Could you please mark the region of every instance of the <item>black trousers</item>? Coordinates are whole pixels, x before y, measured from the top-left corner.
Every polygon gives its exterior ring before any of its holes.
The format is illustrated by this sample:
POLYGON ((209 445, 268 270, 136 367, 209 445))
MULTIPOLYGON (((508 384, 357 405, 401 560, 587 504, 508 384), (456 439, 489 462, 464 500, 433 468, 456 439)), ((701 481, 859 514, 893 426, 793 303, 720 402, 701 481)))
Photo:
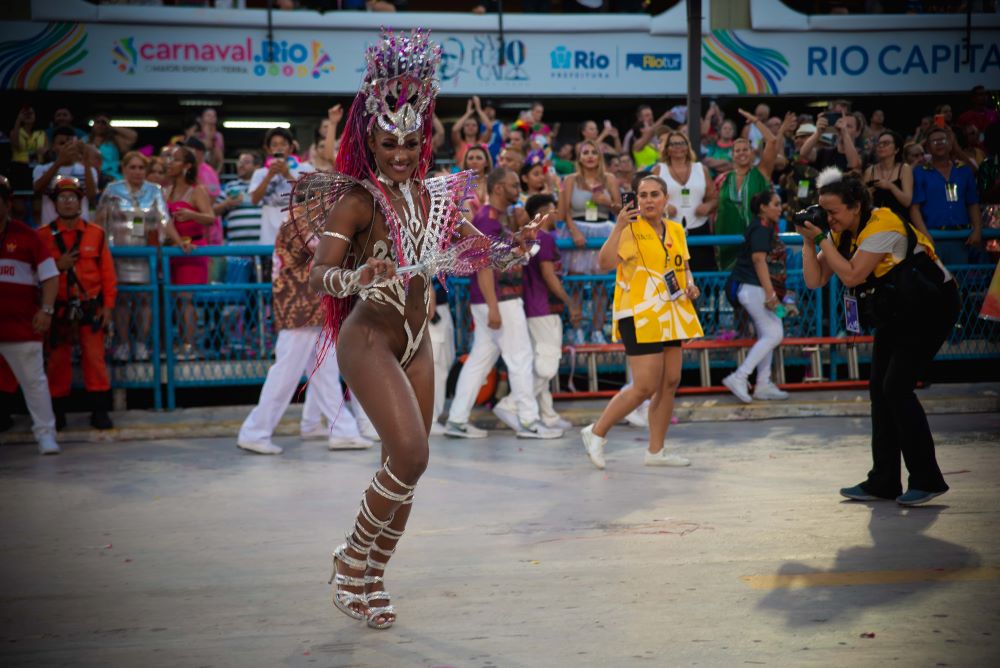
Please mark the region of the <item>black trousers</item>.
POLYGON ((942 492, 948 489, 936 460, 934 442, 925 413, 914 391, 917 382, 926 379, 933 358, 954 327, 960 308, 957 285, 952 281, 947 284, 942 300, 935 304, 928 303, 922 317, 906 318, 875 330, 870 385, 873 466, 861 488, 870 494, 893 499, 902 493, 900 462, 900 454, 909 473, 908 488, 931 492, 942 492))

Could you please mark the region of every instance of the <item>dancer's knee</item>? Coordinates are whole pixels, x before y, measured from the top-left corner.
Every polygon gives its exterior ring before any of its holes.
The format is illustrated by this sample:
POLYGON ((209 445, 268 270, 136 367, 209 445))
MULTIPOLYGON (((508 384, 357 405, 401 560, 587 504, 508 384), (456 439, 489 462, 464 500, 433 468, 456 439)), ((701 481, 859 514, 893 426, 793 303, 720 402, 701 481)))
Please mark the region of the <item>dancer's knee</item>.
POLYGON ((644 380, 640 381, 635 379, 633 382, 633 391, 641 396, 642 400, 646 400, 652 397, 658 389, 655 383, 644 380))
POLYGON ((681 375, 679 371, 675 373, 666 370, 663 381, 663 386, 664 390, 672 394, 676 392, 681 382, 681 375))
POLYGON ((390 456, 390 467, 392 471, 400 480, 409 485, 415 485, 426 469, 429 461, 429 450, 425 444, 422 446, 407 448, 390 456))

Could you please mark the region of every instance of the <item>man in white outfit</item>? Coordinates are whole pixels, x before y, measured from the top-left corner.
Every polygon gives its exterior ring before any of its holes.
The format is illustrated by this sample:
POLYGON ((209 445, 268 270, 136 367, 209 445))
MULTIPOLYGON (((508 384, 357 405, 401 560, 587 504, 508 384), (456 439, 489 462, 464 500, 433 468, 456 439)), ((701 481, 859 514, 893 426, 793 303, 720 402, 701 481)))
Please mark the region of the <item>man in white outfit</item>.
POLYGON ((320 298, 308 288, 308 276, 311 253, 292 226, 282 226, 277 236, 273 258, 273 306, 275 327, 278 331, 275 362, 269 370, 257 405, 241 426, 237 442, 241 449, 260 454, 280 454, 282 449, 270 440, 303 375, 309 378, 301 424, 302 438, 327 438, 329 450, 370 448, 373 443, 360 435, 355 417, 345 408, 335 351, 331 345, 320 366, 316 369, 316 353, 321 340, 323 312, 320 298), (322 427, 321 414, 326 414, 329 429, 322 427))
POLYGON ((433 314, 428 325, 428 332, 430 337, 434 362, 434 385, 433 416, 430 433, 434 435, 445 435, 445 427, 438 421, 444 410, 448 375, 455 357, 454 326, 447 298, 447 292, 435 277, 432 282, 433 292, 433 314))
MULTIPOLYGON (((562 437, 563 431, 545 426, 541 421, 534 391, 533 350, 522 299, 522 267, 516 267, 510 271, 500 274, 489 268, 479 271, 470 286, 471 313, 474 325, 473 344, 459 376, 446 427, 445 435, 462 438, 484 438, 488 432, 469 424, 470 414, 480 387, 501 354, 507 367, 512 402, 516 408, 516 417, 505 411, 498 411, 497 416, 516 432, 518 437, 548 439, 562 437)), ((499 166, 486 178, 490 202, 478 211, 472 223, 480 232, 492 238, 507 237, 516 226, 508 221, 510 207, 519 197, 518 174, 499 166)))
POLYGON ((23 223, 10 218, 11 188, 6 178, 0 175, 0 391, 4 405, 0 407, 0 421, 10 425, 10 402, 19 384, 22 389, 25 401, 33 422, 33 432, 41 455, 59 454, 60 450, 55 440, 55 420, 43 356, 42 338, 50 329, 58 288, 59 271, 47 248, 35 231, 23 223))

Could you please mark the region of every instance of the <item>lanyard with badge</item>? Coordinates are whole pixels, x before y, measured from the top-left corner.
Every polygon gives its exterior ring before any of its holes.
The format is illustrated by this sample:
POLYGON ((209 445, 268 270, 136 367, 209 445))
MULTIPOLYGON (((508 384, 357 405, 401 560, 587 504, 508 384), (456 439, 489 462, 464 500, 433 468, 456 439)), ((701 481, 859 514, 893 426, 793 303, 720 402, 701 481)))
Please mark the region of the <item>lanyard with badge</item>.
MULTIPOLYGON (((861 334, 860 314, 858 300, 852 291, 845 291, 843 295, 844 321, 846 330, 853 334, 861 334)), ((856 236, 851 242, 850 254, 852 257, 856 249, 856 236)), ((858 232, 860 235, 860 228, 858 232)))
MULTIPOLYGON (((667 288, 669 301, 674 301, 686 293, 680 285, 679 279, 674 268, 669 268, 664 275, 664 282, 667 288)), ((673 247, 673 241, 667 229, 666 222, 664 222, 664 235, 661 241, 665 250, 666 258, 669 267, 671 257, 670 249, 673 247)))

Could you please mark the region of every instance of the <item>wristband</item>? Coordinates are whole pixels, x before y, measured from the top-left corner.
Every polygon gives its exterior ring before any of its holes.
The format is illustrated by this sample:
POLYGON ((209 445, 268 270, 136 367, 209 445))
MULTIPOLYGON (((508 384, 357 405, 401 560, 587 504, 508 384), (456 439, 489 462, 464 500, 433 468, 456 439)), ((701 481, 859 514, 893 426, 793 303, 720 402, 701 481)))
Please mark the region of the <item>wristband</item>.
POLYGON ((823 240, 828 238, 827 233, 825 232, 821 232, 814 237, 814 244, 818 246, 823 240))
POLYGON ((52 316, 55 311, 53 305, 46 305, 44 304, 40 306, 40 310, 47 315, 52 316))

